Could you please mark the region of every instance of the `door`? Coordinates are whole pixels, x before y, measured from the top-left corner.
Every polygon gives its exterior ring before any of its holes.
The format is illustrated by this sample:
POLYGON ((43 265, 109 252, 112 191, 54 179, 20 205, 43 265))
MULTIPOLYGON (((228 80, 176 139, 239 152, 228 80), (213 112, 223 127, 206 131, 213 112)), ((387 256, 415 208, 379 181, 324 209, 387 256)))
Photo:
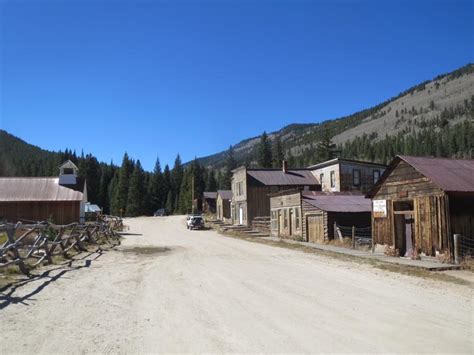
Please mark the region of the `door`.
POLYGON ((242 225, 243 223, 243 207, 241 206, 239 206, 239 224, 242 225))
POLYGON ((307 217, 307 228, 308 242, 316 243, 320 243, 324 242, 324 234, 323 215, 312 215, 307 217))

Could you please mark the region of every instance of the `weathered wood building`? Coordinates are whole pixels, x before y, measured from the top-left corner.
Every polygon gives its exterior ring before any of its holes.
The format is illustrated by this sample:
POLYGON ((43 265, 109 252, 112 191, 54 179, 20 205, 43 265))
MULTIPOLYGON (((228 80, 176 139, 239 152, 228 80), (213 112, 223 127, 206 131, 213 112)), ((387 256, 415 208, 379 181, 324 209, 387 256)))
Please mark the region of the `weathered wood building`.
POLYGON ((81 205, 83 201, 83 193, 59 185, 58 178, 20 178, 10 177, 8 178, 0 178, 0 220, 5 220, 14 223, 21 221, 42 221, 51 220, 57 224, 68 224, 74 222, 80 222, 81 216, 81 205))
POLYGON ((371 190, 385 170, 387 166, 380 164, 369 162, 352 160, 339 158, 335 158, 309 167, 313 174, 321 185, 321 190, 327 192, 358 191, 365 193, 371 190))
POLYGON ((225 222, 230 222, 231 220, 231 211, 232 191, 230 190, 218 190, 217 192, 216 207, 216 219, 225 222))
POLYGON ((205 213, 212 213, 212 214, 216 213, 216 204, 217 192, 203 192, 202 205, 202 212, 205 213))
POLYGON ((411 256, 422 253, 426 255, 434 256, 439 253, 453 253, 453 234, 460 234, 467 238, 474 239, 474 160, 463 160, 401 156, 397 156, 392 162, 377 184, 368 195, 372 200, 372 236, 374 244, 388 245, 398 249, 401 256, 411 256))
POLYGON ((334 238, 334 223, 345 226, 366 227, 370 226, 371 220, 371 201, 363 196, 360 192, 339 192, 332 193, 317 191, 311 191, 291 190, 273 194, 270 200, 271 210, 271 234, 279 237, 319 243, 330 240, 334 238))
POLYGON ((244 167, 238 168, 233 171, 232 184, 232 202, 231 211, 233 224, 250 226, 255 217, 268 217, 270 214, 270 199, 269 194, 282 190, 286 190, 294 188, 300 188, 308 190, 316 190, 320 189, 320 185, 309 169, 288 169, 285 161, 282 169, 251 169, 244 167))

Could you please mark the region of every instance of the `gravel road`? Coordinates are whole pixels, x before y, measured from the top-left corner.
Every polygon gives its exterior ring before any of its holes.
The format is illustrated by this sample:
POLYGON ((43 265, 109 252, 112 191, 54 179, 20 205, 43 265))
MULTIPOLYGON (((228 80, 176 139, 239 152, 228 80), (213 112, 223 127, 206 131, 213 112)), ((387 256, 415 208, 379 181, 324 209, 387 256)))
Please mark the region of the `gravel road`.
POLYGON ((12 291, 3 291, 0 295, 0 353, 73 353, 96 352, 105 353, 208 352, 273 352, 333 352, 473 353, 473 332, 474 316, 472 288, 392 273, 352 262, 224 237, 212 231, 186 231, 183 217, 129 219, 130 232, 118 250, 87 256, 69 268, 62 267, 50 271, 49 276, 28 283, 12 291))

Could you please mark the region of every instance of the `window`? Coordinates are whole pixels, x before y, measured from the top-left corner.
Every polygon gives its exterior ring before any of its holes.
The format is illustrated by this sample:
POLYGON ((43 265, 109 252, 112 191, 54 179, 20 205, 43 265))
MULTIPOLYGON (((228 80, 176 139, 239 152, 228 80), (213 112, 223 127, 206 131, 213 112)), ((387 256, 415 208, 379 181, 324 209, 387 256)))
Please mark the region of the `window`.
POLYGON ((243 181, 240 181, 235 184, 236 195, 238 196, 242 196, 243 194, 243 181))
POLYGON ((320 183, 322 189, 323 187, 324 174, 322 172, 320 175, 320 183))
POLYGON ((360 169, 353 169, 353 186, 360 186, 360 178, 361 173, 360 169))
POLYGON ((335 188, 336 186, 335 171, 331 171, 330 174, 330 176, 331 188, 335 188))
POLYGON ((284 209, 284 228, 286 229, 288 226, 288 210, 286 209, 284 209))
POLYGON ((380 170, 373 170, 373 183, 376 184, 380 177, 380 170))
POLYGON ((295 227, 298 231, 300 228, 300 208, 296 208, 294 209, 295 213, 295 227))
POLYGON ((277 230, 278 223, 277 219, 278 215, 276 210, 272 210, 271 213, 271 229, 273 230, 277 230))

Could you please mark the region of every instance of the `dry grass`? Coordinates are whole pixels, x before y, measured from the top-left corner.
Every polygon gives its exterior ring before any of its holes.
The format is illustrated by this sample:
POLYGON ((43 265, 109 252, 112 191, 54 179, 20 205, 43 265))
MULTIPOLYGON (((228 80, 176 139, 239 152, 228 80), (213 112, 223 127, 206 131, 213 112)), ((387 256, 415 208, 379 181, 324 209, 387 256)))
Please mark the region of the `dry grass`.
POLYGON ((6 234, 4 233, 0 233, 0 245, 4 244, 7 240, 8 239, 6 234))
POLYGON ((307 253, 320 255, 337 259, 343 261, 369 265, 375 268, 390 272, 437 281, 448 282, 460 285, 473 286, 470 282, 453 276, 415 267, 388 263, 372 258, 367 258, 359 256, 355 256, 317 249, 296 243, 288 243, 284 241, 276 241, 263 239, 233 232, 231 233, 219 233, 222 235, 233 238, 245 240, 251 242, 268 245, 276 247, 301 251, 307 253))

